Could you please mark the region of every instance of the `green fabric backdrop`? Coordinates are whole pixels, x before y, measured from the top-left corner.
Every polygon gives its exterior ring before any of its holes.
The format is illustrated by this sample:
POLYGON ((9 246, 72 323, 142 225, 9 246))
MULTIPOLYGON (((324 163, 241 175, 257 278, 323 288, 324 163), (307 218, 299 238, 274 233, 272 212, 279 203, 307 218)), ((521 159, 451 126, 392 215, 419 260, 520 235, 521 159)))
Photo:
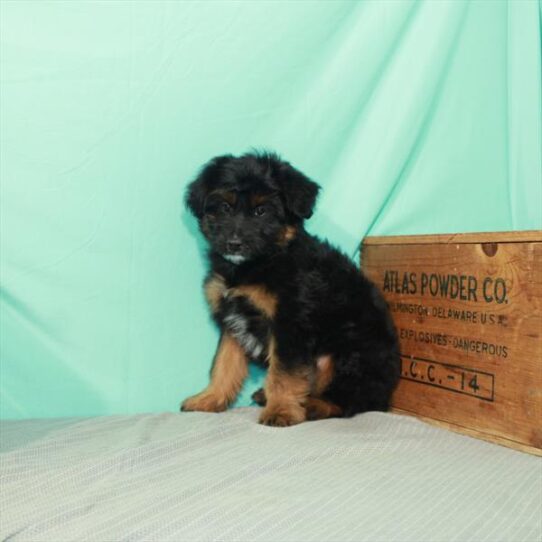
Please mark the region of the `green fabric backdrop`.
MULTIPOLYGON (((118 1, 15 2, 1 1, 1 22, 1 415, 13 418, 176 410, 181 399, 205 386, 217 335, 207 315, 201 290, 204 261, 195 223, 182 207, 181 192, 202 163, 217 153, 240 153, 254 146, 274 149, 322 184, 324 190, 309 230, 331 239, 353 255, 363 234, 405 234, 542 228, 540 10, 538 1, 313 1, 118 1)), ((244 404, 262 374, 253 373, 240 404, 244 404)))

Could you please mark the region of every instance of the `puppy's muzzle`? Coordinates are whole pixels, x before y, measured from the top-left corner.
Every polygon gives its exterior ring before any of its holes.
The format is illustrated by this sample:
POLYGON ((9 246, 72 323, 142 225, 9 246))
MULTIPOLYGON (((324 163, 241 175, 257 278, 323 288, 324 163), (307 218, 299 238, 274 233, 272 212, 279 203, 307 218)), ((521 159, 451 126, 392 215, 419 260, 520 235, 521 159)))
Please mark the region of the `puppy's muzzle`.
POLYGON ((241 253, 243 246, 242 242, 239 239, 233 238, 226 242, 226 247, 228 254, 236 255, 241 253))

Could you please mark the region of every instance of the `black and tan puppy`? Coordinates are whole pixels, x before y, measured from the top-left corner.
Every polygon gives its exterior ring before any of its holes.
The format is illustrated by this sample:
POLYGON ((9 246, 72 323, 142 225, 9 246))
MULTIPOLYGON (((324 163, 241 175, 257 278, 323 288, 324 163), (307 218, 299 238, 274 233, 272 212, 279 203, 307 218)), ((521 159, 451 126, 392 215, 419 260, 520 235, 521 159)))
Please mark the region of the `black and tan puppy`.
POLYGON ((272 153, 254 153, 236 157, 230 155, 218 157, 210 161, 188 188, 186 201, 209 244, 210 271, 205 281, 205 293, 214 318, 222 333, 215 357, 209 386, 201 393, 183 401, 182 410, 217 412, 225 410, 235 399, 247 374, 247 362, 253 360, 269 367, 264 389, 255 394, 254 399, 264 406, 259 422, 269 425, 286 426, 312 419, 352 415, 369 410, 387 410, 392 392, 399 378, 399 355, 395 330, 386 305, 375 287, 345 255, 305 231, 303 224, 313 211, 320 186, 272 153))

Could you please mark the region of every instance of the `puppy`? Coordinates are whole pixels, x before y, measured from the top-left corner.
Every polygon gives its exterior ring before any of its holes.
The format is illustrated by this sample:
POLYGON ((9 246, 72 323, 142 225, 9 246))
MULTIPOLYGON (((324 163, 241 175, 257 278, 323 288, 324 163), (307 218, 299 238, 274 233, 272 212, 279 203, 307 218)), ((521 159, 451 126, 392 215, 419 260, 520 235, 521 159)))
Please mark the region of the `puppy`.
POLYGON ((201 231, 208 242, 210 271, 204 283, 205 294, 213 317, 220 329, 221 336, 213 365, 210 384, 205 390, 182 403, 182 411, 222 412, 236 399, 247 373, 249 359, 269 367, 264 388, 252 396, 263 407, 259 423, 274 426, 288 426, 308 420, 349 416, 371 410, 386 411, 399 377, 399 353, 396 333, 385 302, 375 287, 344 254, 304 230, 304 220, 312 215, 320 186, 273 153, 252 153, 237 157, 229 155, 217 157, 206 164, 187 190, 186 201, 188 207, 198 220, 201 231))

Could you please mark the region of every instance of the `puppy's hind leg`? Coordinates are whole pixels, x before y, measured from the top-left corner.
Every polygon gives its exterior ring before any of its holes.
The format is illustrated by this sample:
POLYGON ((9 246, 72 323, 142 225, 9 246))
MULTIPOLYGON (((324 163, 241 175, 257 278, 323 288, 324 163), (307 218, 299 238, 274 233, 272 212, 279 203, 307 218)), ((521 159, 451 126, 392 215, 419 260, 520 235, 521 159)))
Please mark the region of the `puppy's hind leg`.
MULTIPOLYGON (((331 402, 321 398, 310 396, 305 400, 306 418, 307 421, 312 421, 342 416, 342 409, 337 405, 331 402)), ((252 394, 252 400, 258 405, 264 407, 267 402, 264 390, 261 388, 252 394)))
POLYGON ((342 409, 337 405, 325 397, 325 392, 334 378, 334 362, 331 355, 322 355, 317 358, 315 370, 310 395, 305 403, 306 411, 306 418, 311 421, 336 417, 341 417, 343 413, 342 409))
POLYGON ((313 421, 335 417, 341 417, 343 414, 341 407, 325 399, 313 397, 308 397, 308 398, 305 404, 306 410, 306 419, 309 421, 313 421))
MULTIPOLYGON (((321 396, 333 378, 333 362, 330 355, 321 356, 317 359, 309 395, 304 403, 306 411, 306 419, 311 421, 342 416, 342 410, 339 406, 321 396)), ((266 406, 267 400, 264 389, 261 388, 252 394, 252 400, 257 404, 262 407, 266 406)))

